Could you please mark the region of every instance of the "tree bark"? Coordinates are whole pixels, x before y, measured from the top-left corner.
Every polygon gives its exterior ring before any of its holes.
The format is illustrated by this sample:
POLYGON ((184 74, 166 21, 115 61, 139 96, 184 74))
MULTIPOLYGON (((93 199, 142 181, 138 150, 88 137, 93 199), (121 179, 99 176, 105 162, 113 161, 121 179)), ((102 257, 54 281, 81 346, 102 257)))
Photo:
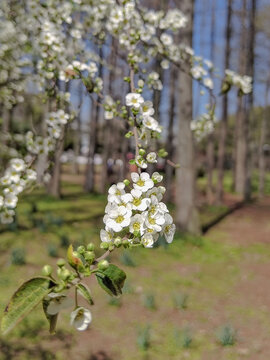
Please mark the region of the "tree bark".
MULTIPOLYGON (((255 148, 254 144, 254 140, 252 136, 252 127, 254 123, 254 119, 253 102, 254 104, 253 90, 248 96, 247 101, 246 124, 247 122, 246 129, 247 148, 246 163, 246 175, 244 193, 244 197, 245 201, 249 201, 251 199, 252 191, 251 180, 252 176, 253 164, 252 160, 254 153, 253 149, 255 148)), ((251 0, 251 5, 249 27, 249 35, 248 39, 249 47, 248 45, 247 68, 247 74, 253 79, 252 82, 254 85, 255 68, 254 70, 255 58, 255 51, 256 29, 256 24, 257 0, 251 0)))
MULTIPOLYGON (((193 234, 198 234, 200 231, 199 218, 195 203, 195 179, 194 156, 194 147, 191 128, 192 114, 192 78, 185 73, 180 71, 178 79, 179 86, 178 88, 179 120, 179 125, 177 141, 177 150, 178 152, 177 157, 180 167, 176 173, 176 203, 177 207, 175 220, 179 230, 187 231, 193 234)), ((188 46, 192 47, 193 22, 194 0, 182 0, 179 7, 188 18, 188 24, 181 38, 182 41, 188 46)))
POLYGON ((265 106, 263 115, 262 120, 260 133, 259 152, 259 188, 258 190, 259 194, 259 198, 261 198, 264 196, 265 186, 265 174, 266 170, 265 168, 266 166, 265 162, 264 145, 266 141, 267 124, 268 116, 268 106, 267 108, 268 100, 268 96, 270 85, 270 77, 267 81, 265 91, 265 106))
MULTIPOLYGON (((218 204, 222 203, 224 191, 223 189, 224 173, 225 158, 226 150, 226 144, 228 121, 228 96, 226 93, 223 97, 222 112, 222 118, 220 126, 219 142, 218 155, 218 166, 217 164, 218 172, 218 179, 217 186, 216 201, 218 204)), ((225 69, 229 68, 230 59, 231 51, 230 42, 232 31, 232 26, 231 22, 232 16, 232 0, 228 0, 227 13, 227 20, 225 36, 226 36, 225 59, 225 69)))
MULTIPOLYGON (((177 72, 172 64, 170 71, 170 95, 169 120, 168 129, 167 144, 166 149, 168 153, 168 159, 173 161, 174 151, 173 141, 174 139, 174 127, 175 105, 176 82, 177 72)), ((173 171, 173 167, 166 161, 165 174, 166 190, 165 197, 166 201, 172 201, 173 199, 172 189, 173 171)))
POLYGON ((53 170, 52 176, 48 187, 48 193, 53 196, 57 198, 61 198, 61 163, 60 159, 64 149, 64 142, 66 130, 66 126, 64 126, 62 130, 61 137, 58 142, 57 145, 54 155, 53 170))
MULTIPOLYGON (((245 187, 247 168, 246 169, 247 147, 247 127, 246 102, 244 97, 239 97, 238 102, 237 114, 236 121, 236 128, 235 135, 236 133, 235 160, 235 191, 240 194, 244 197, 245 191, 245 187)), ((247 1, 243 0, 243 3, 241 15, 241 25, 242 29, 241 34, 240 44, 239 69, 238 71, 242 76, 245 72, 247 67, 246 62, 247 53, 246 49, 247 45, 247 34, 245 22, 246 20, 247 5, 247 1)))
MULTIPOLYGON (((106 187, 109 182, 108 169, 108 161, 109 157, 113 155, 113 149, 115 146, 114 136, 115 134, 113 124, 113 119, 109 120, 105 119, 103 132, 104 130, 103 152, 102 161, 103 161, 102 165, 101 184, 101 193, 105 193, 106 187)), ((109 61, 111 68, 109 73, 109 77, 108 82, 109 84, 108 91, 111 96, 113 93, 113 85, 115 78, 115 69, 117 58, 116 60, 117 47, 115 40, 112 38, 111 48, 115 49, 110 56, 110 60, 109 61)))
POLYGON ((73 148, 74 156, 72 170, 73 174, 79 174, 79 165, 77 160, 79 155, 80 155, 81 143, 81 108, 83 100, 83 85, 82 82, 79 86, 78 93, 79 91, 78 97, 79 95, 78 115, 75 122, 76 126, 73 133, 73 148))
MULTIPOLYGON (((207 202, 209 205, 213 204, 214 200, 213 174, 215 163, 214 140, 214 135, 212 132, 208 137, 206 153, 207 163, 207 185, 206 190, 207 202)), ((215 63, 215 34, 216 20, 215 22, 216 16, 216 11, 215 1, 212 2, 211 21, 211 41, 210 58, 213 63, 215 63)), ((212 98, 210 93, 210 105, 212 102, 212 98)), ((212 71, 211 76, 212 80, 214 81, 213 75, 212 71)))
POLYGON ((97 126, 99 113, 98 113, 96 104, 92 100, 91 107, 90 125, 89 128, 89 142, 88 161, 86 166, 85 177, 84 190, 89 193, 94 191, 95 183, 95 169, 94 158, 96 146, 97 130, 97 126))

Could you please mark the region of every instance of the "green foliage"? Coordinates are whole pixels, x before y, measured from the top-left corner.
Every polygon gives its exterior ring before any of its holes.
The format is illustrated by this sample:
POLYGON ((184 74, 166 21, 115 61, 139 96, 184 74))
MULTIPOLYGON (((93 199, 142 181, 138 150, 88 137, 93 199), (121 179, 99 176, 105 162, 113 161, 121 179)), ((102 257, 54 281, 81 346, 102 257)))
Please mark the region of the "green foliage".
POLYGON ((151 329, 150 325, 148 325, 138 331, 137 340, 137 344, 140 350, 145 351, 146 351, 150 348, 151 344, 151 335, 150 333, 151 329))
POLYGON ((46 215, 46 223, 49 225, 61 227, 63 224, 63 218, 61 217, 55 216, 50 213, 46 215))
POLYGON ((14 248, 11 253, 11 264, 16 265, 24 265, 26 262, 26 256, 25 249, 21 248, 14 248))
POLYGON ((96 273, 96 277, 100 286, 110 295, 113 296, 118 296, 122 294, 122 288, 123 288, 126 277, 126 276, 125 272, 116 266, 112 264, 110 264, 107 269, 102 271, 100 270, 96 273))
POLYGON ((131 256, 129 251, 125 250, 126 251, 123 251, 119 259, 122 264, 126 266, 132 267, 136 267, 136 264, 132 256, 131 256))
POLYGON ((122 305, 121 300, 119 298, 113 297, 110 296, 108 299, 108 304, 112 306, 119 307, 123 306, 122 305))
POLYGON ((154 294, 146 294, 145 296, 144 294, 143 301, 143 305, 147 308, 151 310, 156 310, 157 308, 154 294))
POLYGON ((83 296, 90 305, 94 305, 94 302, 91 295, 90 291, 86 285, 81 283, 76 285, 77 288, 79 293, 83 296))
POLYGON ((68 236, 66 234, 62 234, 61 236, 60 234, 60 246, 63 248, 68 248, 70 244, 70 240, 68 236))
POLYGON ((50 279, 42 277, 37 277, 29 280, 23 284, 21 286, 13 295, 10 301, 5 310, 2 320, 1 325, 1 329, 4 334, 8 332, 20 321, 32 310, 34 309, 51 290, 54 284, 50 279))
POLYGON ((184 329, 180 331, 178 330, 175 331, 175 338, 177 342, 178 343, 179 343, 181 347, 186 348, 190 348, 192 344, 193 340, 193 337, 190 328, 186 327, 184 329))
POLYGON ((187 309, 188 295, 184 293, 178 293, 174 295, 173 298, 174 307, 177 309, 187 309))
POLYGON ((194 246, 199 247, 203 246, 203 238, 200 236, 191 235, 186 233, 182 233, 178 236, 180 237, 180 241, 186 244, 190 244, 194 246))
POLYGON ((47 250, 48 256, 55 258, 58 257, 58 249, 57 245, 56 245, 52 243, 50 243, 49 245, 48 243, 47 250))
POLYGON ((237 333, 235 329, 230 325, 225 325, 218 331, 217 335, 217 339, 219 343, 223 346, 231 346, 235 344, 237 340, 237 333))
POLYGON ((134 293, 134 289, 132 285, 127 281, 125 281, 122 291, 125 294, 132 294, 134 293))

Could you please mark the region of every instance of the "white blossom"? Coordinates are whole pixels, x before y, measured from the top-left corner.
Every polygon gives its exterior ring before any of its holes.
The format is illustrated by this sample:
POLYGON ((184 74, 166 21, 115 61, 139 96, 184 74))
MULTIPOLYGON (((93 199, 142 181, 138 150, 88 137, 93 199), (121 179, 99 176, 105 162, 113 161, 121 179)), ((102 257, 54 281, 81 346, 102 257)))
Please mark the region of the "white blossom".
POLYGON ((79 307, 73 311, 72 312, 70 317, 70 321, 71 325, 75 327, 77 330, 82 331, 86 330, 91 322, 92 320, 92 316, 90 311, 89 310, 82 307, 79 307))
POLYGON ((153 180, 151 179, 148 173, 141 173, 140 175, 137 173, 134 172, 130 174, 133 182, 133 185, 135 190, 139 190, 143 192, 145 192, 154 186, 153 180))
POLYGON ((134 93, 130 93, 126 95, 126 105, 129 106, 130 106, 136 109, 139 109, 141 105, 142 104, 144 103, 144 99, 143 98, 140 94, 134 93))
POLYGON ((61 293, 56 293, 52 292, 48 294, 49 304, 46 310, 47 314, 50 315, 55 315, 59 313, 60 311, 69 307, 72 305, 72 300, 65 295, 61 293))
POLYGON ((131 210, 127 209, 125 206, 119 205, 121 206, 116 206, 112 208, 110 212, 108 213, 108 217, 105 224, 107 228, 112 230, 116 232, 119 232, 124 228, 130 224, 130 219, 132 214, 131 210))
POLYGON ((148 154, 147 155, 146 159, 148 163, 156 163, 157 161, 157 156, 155 152, 151 152, 148 154))

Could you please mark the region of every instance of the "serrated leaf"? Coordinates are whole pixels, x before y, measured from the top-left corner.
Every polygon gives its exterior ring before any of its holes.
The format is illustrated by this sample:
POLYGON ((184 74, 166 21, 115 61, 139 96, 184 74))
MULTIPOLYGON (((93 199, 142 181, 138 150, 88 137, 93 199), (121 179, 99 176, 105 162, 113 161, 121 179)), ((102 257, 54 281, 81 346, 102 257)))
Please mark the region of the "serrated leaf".
POLYGON ((58 317, 58 313, 54 315, 50 315, 47 313, 47 309, 49 305, 50 301, 45 299, 44 298, 42 302, 44 313, 49 323, 49 330, 50 334, 55 334, 55 331, 58 317))
POLYGON ((49 278, 40 277, 36 277, 29 280, 20 286, 18 290, 14 293, 11 299, 4 312, 4 315, 1 322, 1 329, 4 334, 8 332, 20 321, 32 310, 34 309, 51 290, 54 284, 49 278))
POLYGON ((126 277, 126 276, 125 272, 116 266, 112 264, 110 264, 108 268, 106 270, 97 272, 96 275, 97 280, 99 284, 109 295, 114 296, 118 296, 122 294, 122 288, 123 288, 126 277))
POLYGON ((87 286, 81 283, 79 284, 76 285, 76 286, 80 294, 87 300, 90 305, 94 305, 94 302, 90 293, 90 291, 87 286))

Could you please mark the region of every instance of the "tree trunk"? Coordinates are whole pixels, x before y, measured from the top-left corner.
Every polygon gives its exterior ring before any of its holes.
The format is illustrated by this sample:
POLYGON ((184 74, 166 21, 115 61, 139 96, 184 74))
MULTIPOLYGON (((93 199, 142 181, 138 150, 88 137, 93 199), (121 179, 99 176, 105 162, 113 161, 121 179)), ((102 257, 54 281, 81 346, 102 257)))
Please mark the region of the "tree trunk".
POLYGON ((76 118, 76 122, 75 120, 76 127, 73 132, 73 148, 74 156, 72 170, 73 174, 79 174, 79 170, 78 157, 80 155, 81 143, 81 108, 83 100, 83 88, 82 84, 79 84, 79 91, 78 89, 79 95, 78 115, 76 118))
MULTIPOLYGON (((254 103, 253 90, 248 96, 247 102, 246 123, 247 123, 246 128, 247 150, 246 161, 246 177, 245 182, 244 197, 245 201, 249 201, 252 194, 251 181, 253 166, 252 159, 254 154, 253 149, 255 148, 254 144, 254 140, 252 136, 252 127, 254 123, 253 104, 254 103)), ((249 43, 247 60, 247 73, 253 80, 254 85, 254 74, 255 53, 256 23, 255 25, 256 18, 257 4, 257 0, 251 0, 251 5, 249 27, 249 32, 248 43, 249 43)))
POLYGON ((85 177, 84 190, 89 193, 94 191, 95 183, 95 169, 94 158, 96 146, 97 131, 97 127, 99 112, 97 111, 97 107, 93 100, 91 106, 91 113, 89 135, 89 144, 88 161, 86 167, 85 177))
MULTIPOLYGON (((103 133, 104 131, 103 151, 102 162, 103 160, 102 166, 101 183, 100 181, 101 187, 101 192, 105 194, 106 187, 109 182, 108 169, 108 161, 109 157, 114 155, 113 153, 113 149, 115 146, 114 136, 115 134, 113 124, 113 119, 109 120, 105 120, 104 126, 103 133)), ((113 85, 115 78, 116 57, 117 49, 116 47, 117 45, 114 39, 112 37, 112 42, 111 47, 116 50, 110 55, 110 59, 109 61, 111 68, 109 74, 108 84, 109 82, 108 92, 111 96, 113 93, 113 85)))
MULTIPOLYGON (((177 156, 180 167, 176 173, 176 202, 177 208, 175 220, 179 230, 186 231, 195 234, 201 233, 200 232, 199 218, 195 203, 195 179, 194 156, 194 147, 191 128, 192 114, 192 78, 185 73, 180 71, 178 80, 179 86, 178 90, 179 118, 179 125, 177 143, 178 141, 177 148, 178 153, 177 156)), ((188 18, 188 24, 181 38, 186 45, 192 47, 193 19, 194 0, 182 0, 181 3, 180 8, 188 18)))
MULTIPOLYGON (((247 140, 246 136, 247 132, 247 125, 246 118, 247 120, 246 109, 246 102, 244 97, 239 97, 238 101, 238 105, 236 121, 236 128, 235 135, 236 133, 235 159, 235 191, 240 194, 244 197, 245 191, 246 179, 247 167, 246 169, 247 147, 247 140)), ((246 21, 247 1, 243 0, 243 3, 241 17, 241 25, 242 29, 241 34, 240 45, 239 68, 238 72, 242 75, 246 72, 246 58, 247 54, 246 49, 247 37, 245 21, 246 21)))
MULTIPOLYGON (((222 118, 220 126, 219 142, 218 157, 218 177, 216 198, 216 202, 219 204, 223 201, 223 191, 224 171, 226 148, 226 144, 228 121, 228 96, 226 93, 223 97, 222 112, 222 118)), ((232 0, 228 0, 227 13, 227 18, 226 31, 225 36, 226 36, 225 59, 225 69, 229 68, 231 50, 230 47, 230 42, 232 31, 231 25, 232 11, 232 0)))
MULTIPOLYGON (((213 172, 215 164, 214 140, 214 135, 212 132, 208 137, 206 153, 207 159, 207 185, 206 190, 207 202, 209 205, 213 204, 214 200, 213 176, 213 172)), ((215 63, 215 34, 216 20, 215 22, 216 16, 216 8, 214 0, 212 3, 211 20, 211 41, 210 58, 213 63, 215 63)), ((212 97, 210 93, 210 101, 209 99, 210 105, 212 102, 212 97)), ((214 72, 211 72, 211 77, 214 82, 213 73, 214 72)))
MULTIPOLYGON (((174 131, 173 127, 174 127, 175 105, 176 82, 176 78, 177 74, 175 69, 173 65, 172 64, 170 71, 170 95, 169 120, 168 129, 167 144, 166 149, 168 153, 168 159, 172 160, 173 161, 174 152, 173 145, 174 135, 174 131)), ((172 189, 173 171, 173 167, 169 164, 166 161, 165 174, 166 190, 165 197, 166 201, 172 201, 173 199, 172 189)))
POLYGON ((66 129, 64 126, 61 133, 61 137, 58 142, 57 145, 54 155, 53 171, 51 179, 49 184, 48 191, 49 194, 57 198, 61 198, 61 181, 60 183, 61 177, 61 163, 60 159, 64 149, 64 141, 66 129))
POLYGON ((264 195, 265 187, 265 160, 264 147, 266 140, 267 125, 268 115, 268 110, 267 106, 268 100, 268 96, 270 84, 270 79, 268 79, 267 82, 265 92, 265 106, 263 115, 262 120, 260 133, 259 152, 259 196, 261 199, 264 195))
POLYGON ((214 200, 213 178, 214 162, 215 155, 214 152, 214 135, 210 134, 208 138, 206 153, 207 152, 206 156, 207 158, 207 186, 206 190, 207 202, 209 205, 213 204, 214 200))

